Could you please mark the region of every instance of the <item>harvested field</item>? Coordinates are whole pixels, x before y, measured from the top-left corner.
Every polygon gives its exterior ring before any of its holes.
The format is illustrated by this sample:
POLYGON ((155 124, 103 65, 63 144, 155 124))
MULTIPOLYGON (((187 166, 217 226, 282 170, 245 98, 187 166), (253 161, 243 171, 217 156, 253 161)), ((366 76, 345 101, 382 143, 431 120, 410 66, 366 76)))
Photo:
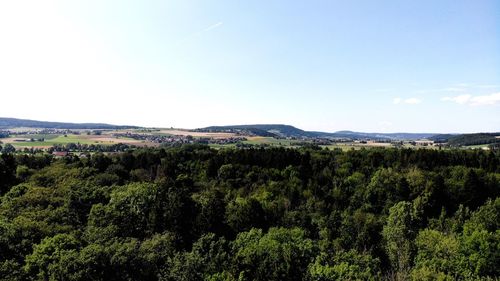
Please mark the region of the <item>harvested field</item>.
POLYGON ((138 145, 142 143, 144 143, 144 141, 137 140, 129 138, 112 137, 112 136, 107 135, 104 135, 100 136, 92 136, 89 138, 87 139, 98 142, 111 143, 116 143, 131 144, 138 145))
POLYGON ((187 136, 189 135, 195 137, 204 137, 217 139, 221 139, 235 137, 239 136, 233 133, 221 133, 213 132, 215 133, 207 132, 194 132, 185 130, 175 129, 167 129, 165 130, 160 130, 159 133, 166 134, 183 136, 187 136))

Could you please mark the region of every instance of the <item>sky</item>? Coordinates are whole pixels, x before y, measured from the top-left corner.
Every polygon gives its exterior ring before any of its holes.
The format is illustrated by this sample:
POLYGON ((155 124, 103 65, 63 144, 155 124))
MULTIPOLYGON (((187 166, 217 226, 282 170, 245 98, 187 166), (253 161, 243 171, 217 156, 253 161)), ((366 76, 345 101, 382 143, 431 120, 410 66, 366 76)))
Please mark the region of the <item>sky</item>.
POLYGON ((215 125, 275 123, 294 125, 305 130, 332 131, 461 133, 470 132, 500 131, 500 0, 424 0, 280 1, 276 0, 230 1, 184 0, 172 1, 84 0, 78 1, 0 0, 0 117, 13 117, 48 121, 95 122, 161 127, 194 128, 215 125))

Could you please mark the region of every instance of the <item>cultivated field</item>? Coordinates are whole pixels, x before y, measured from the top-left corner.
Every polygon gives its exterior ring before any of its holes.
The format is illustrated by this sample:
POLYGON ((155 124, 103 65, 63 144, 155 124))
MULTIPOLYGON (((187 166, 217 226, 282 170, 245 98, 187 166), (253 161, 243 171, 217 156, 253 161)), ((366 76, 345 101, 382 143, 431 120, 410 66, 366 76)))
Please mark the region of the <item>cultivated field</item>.
POLYGON ((56 145, 63 145, 71 143, 78 144, 91 144, 108 145, 120 143, 139 145, 144 145, 144 143, 140 141, 131 139, 114 137, 106 134, 102 135, 85 135, 69 134, 65 135, 51 134, 29 134, 27 135, 17 135, 7 138, 0 139, 4 143, 9 143, 18 148, 30 147, 37 148, 47 148, 56 145), (42 142, 41 139, 45 139, 42 142))
MULTIPOLYGON (((281 146, 279 147, 298 147, 308 143, 312 144, 322 140, 314 139, 279 139, 271 137, 253 136, 244 136, 233 133, 219 132, 198 132, 182 129, 168 129, 164 128, 158 129, 87 130, 71 130, 72 133, 64 134, 59 131, 52 133, 39 133, 47 131, 41 128, 37 129, 15 128, 17 129, 9 129, 12 135, 7 138, 0 139, 1 143, 10 143, 15 147, 20 149, 25 148, 40 148, 45 149, 57 145, 75 144, 90 145, 102 145, 125 144, 143 147, 148 146, 153 147, 158 146, 164 143, 168 144, 179 143, 196 143, 202 138, 206 144, 206 139, 210 139, 209 145, 214 148, 228 148, 235 147, 239 144, 248 145, 281 146)), ((423 149, 438 149, 438 146, 430 145, 424 145, 407 142, 403 142, 397 145, 387 142, 379 142, 370 141, 332 142, 329 144, 320 144, 320 147, 331 149, 338 149, 347 150, 374 147, 395 147, 423 149)), ((487 149, 487 145, 468 146, 467 148, 474 149, 487 149)))
MULTIPOLYGON (((44 128, 35 129, 33 128, 15 128, 8 131, 15 133, 7 138, 0 138, 0 142, 12 144, 15 148, 48 148, 57 145, 63 145, 71 143, 80 144, 110 145, 119 143, 138 146, 158 146, 158 143, 146 140, 135 139, 130 137, 118 136, 117 135, 131 134, 147 136, 169 136, 184 137, 191 136, 196 139, 198 138, 225 139, 239 137, 233 133, 223 133, 193 132, 188 130, 178 129, 170 129, 148 130, 141 129, 119 130, 103 130, 98 134, 88 134, 89 130, 73 130, 76 134, 42 134, 36 133, 44 128)), ((226 145, 218 145, 222 147, 226 145)))
POLYGON ((201 138, 209 138, 222 139, 226 138, 237 137, 237 135, 233 133, 203 132, 195 132, 187 130, 179 129, 163 129, 158 132, 160 133, 169 135, 184 136, 189 136, 201 138))

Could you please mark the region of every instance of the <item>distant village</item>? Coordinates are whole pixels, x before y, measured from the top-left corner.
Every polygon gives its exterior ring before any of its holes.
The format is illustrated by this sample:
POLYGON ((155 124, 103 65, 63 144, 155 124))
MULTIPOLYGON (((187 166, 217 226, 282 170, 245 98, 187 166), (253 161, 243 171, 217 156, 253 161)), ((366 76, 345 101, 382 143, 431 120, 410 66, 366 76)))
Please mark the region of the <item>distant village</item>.
POLYGON ((128 138, 158 144, 191 144, 195 143, 206 144, 215 144, 222 145, 235 144, 247 140, 247 138, 243 137, 214 138, 203 137, 199 138, 195 138, 190 135, 165 135, 141 134, 135 133, 128 132, 124 133, 116 133, 111 136, 118 138, 128 138))

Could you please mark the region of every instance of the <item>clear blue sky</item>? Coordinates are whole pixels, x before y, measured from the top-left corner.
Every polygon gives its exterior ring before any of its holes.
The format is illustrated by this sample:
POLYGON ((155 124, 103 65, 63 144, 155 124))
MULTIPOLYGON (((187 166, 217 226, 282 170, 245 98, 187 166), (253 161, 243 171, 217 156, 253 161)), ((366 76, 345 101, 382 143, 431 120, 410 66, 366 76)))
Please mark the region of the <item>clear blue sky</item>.
POLYGON ((93 122, 191 128, 213 125, 267 123, 285 123, 309 130, 337 131, 344 130, 391 132, 459 132, 500 131, 500 0, 361 1, 206 1, 95 1, 1 1, 0 6, 0 91, 2 102, 1 116, 58 121, 93 122))

